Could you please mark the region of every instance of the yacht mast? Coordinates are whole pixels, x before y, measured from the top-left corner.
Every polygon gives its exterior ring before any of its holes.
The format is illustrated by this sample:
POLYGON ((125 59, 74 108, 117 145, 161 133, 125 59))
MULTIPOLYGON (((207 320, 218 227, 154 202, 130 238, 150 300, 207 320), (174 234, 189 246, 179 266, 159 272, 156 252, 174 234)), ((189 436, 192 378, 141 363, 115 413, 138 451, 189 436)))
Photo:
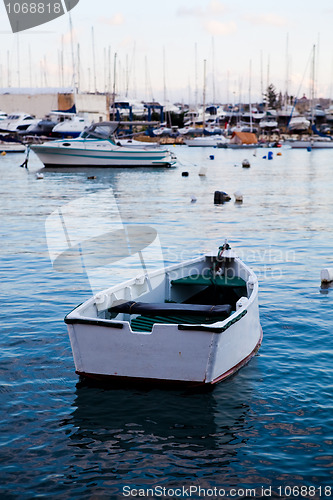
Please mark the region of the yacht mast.
POLYGON ((253 130, 252 115, 251 95, 251 80, 252 66, 252 62, 250 59, 249 68, 249 104, 250 122, 250 132, 254 131, 253 130))
POLYGON ((204 132, 205 124, 205 119, 206 97, 206 58, 204 61, 204 70, 203 87, 203 130, 204 132))

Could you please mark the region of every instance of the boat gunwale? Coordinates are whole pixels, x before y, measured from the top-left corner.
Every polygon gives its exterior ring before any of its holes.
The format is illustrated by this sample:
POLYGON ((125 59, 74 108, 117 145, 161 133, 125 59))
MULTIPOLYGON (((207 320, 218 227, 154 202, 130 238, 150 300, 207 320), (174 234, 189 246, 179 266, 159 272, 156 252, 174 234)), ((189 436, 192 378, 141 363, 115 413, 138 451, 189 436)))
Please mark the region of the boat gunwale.
MULTIPOLYGON (((86 301, 76 307, 69 313, 65 317, 65 323, 73 325, 78 324, 92 324, 98 320, 99 326, 112 327, 112 324, 124 325, 121 328, 128 326, 129 332, 135 334, 153 334, 155 328, 162 326, 175 327, 175 324, 165 323, 159 323, 154 325, 151 332, 139 332, 132 330, 130 321, 126 321, 109 319, 102 319, 81 314, 84 310, 92 305, 96 307, 96 297, 100 294, 109 295, 130 286, 136 282, 136 280, 144 278, 145 280, 150 277, 152 278, 162 274, 166 274, 174 270, 204 261, 211 257, 215 257, 215 255, 209 253, 202 256, 180 263, 173 264, 167 267, 158 269, 147 274, 142 274, 123 282, 110 287, 95 294, 86 301)), ((230 327, 234 323, 238 315, 243 312, 248 310, 258 296, 258 280, 256 274, 238 257, 236 256, 232 259, 247 271, 248 275, 247 284, 251 276, 253 279, 253 288, 250 297, 247 297, 248 301, 245 306, 235 311, 225 319, 209 324, 210 328, 229 329, 224 327, 230 322, 230 327)), ((195 327, 204 327, 207 329, 208 325, 202 324, 193 325, 184 323, 186 330, 195 330, 195 327)), ((220 332, 212 332, 219 334, 220 332)))

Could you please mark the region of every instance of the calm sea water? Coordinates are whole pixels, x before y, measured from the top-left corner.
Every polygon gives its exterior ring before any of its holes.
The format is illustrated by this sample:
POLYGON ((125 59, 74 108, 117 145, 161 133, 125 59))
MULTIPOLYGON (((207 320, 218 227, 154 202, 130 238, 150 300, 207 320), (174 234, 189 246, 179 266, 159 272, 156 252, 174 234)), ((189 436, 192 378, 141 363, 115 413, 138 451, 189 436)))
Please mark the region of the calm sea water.
MULTIPOLYGON (((268 150, 249 152, 185 147, 173 147, 180 164, 176 169, 44 171, 44 180, 35 177, 42 164, 32 154, 28 171, 19 167, 23 155, 0 156, 1 243, 0 254, 1 291, 0 382, 1 419, 0 432, 0 498, 126 498, 134 498, 135 493, 158 498, 165 487, 165 498, 181 497, 204 498, 225 494, 237 499, 247 496, 285 498, 330 498, 333 484, 332 382, 333 291, 320 292, 320 269, 333 266, 333 151, 298 151, 284 148, 270 160, 263 158, 268 150), (211 393, 151 390, 114 390, 80 384, 75 372, 69 340, 63 318, 71 309, 91 295, 91 281, 85 273, 58 272, 52 269, 44 224, 51 213, 73 201, 93 195, 105 200, 105 194, 114 197, 123 221, 151 226, 157 230, 166 263, 177 262, 217 248, 227 238, 235 250, 258 274, 260 285, 260 310, 264 339, 258 355, 234 377, 219 385, 211 393), (213 205, 215 189, 230 193, 233 200, 223 205, 213 205), (244 204, 234 204, 233 193, 239 189, 244 195, 244 204), (246 156, 251 162, 251 169, 242 168, 241 163, 246 156), (207 167, 207 176, 198 176, 201 167, 207 167)), ((127 277, 129 270, 118 262, 113 265, 119 276, 127 277)), ((107 204, 96 204, 96 221, 104 216, 107 204)))

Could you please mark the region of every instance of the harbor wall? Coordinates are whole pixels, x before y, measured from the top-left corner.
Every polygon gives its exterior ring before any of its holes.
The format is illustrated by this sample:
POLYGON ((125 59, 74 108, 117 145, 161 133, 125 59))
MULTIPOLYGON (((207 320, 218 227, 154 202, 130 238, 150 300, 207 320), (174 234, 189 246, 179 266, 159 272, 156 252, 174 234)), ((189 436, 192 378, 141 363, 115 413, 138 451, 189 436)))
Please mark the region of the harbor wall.
MULTIPOLYGON (((66 110, 72 107, 74 103, 74 93, 17 93, 15 92, 11 93, 7 92, 0 95, 0 110, 9 114, 15 112, 23 112, 31 114, 38 118, 42 118, 49 114, 52 110, 66 110)), ((108 101, 107 96, 103 95, 87 94, 77 94, 75 97, 76 108, 78 113, 84 113, 89 115, 89 118, 95 122, 109 119, 108 108, 108 101)))

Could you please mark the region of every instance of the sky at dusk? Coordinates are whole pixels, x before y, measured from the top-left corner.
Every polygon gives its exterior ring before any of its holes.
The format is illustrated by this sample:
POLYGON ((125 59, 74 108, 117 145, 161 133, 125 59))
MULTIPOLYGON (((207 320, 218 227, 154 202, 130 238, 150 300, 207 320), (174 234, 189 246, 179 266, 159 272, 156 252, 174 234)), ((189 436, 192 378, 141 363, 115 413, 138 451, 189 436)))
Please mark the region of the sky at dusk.
POLYGON ((270 82, 280 91, 299 97, 310 94, 311 70, 315 67, 315 92, 317 97, 332 97, 333 79, 333 0, 321 0, 314 2, 307 0, 284 0, 269 2, 260 0, 227 2, 220 0, 141 0, 126 0, 115 2, 111 0, 81 0, 71 12, 71 23, 67 14, 44 25, 12 35, 4 4, 0 4, 0 87, 47 87, 72 86, 75 79, 82 91, 112 91, 116 74, 116 93, 134 98, 191 102, 202 101, 205 68, 206 102, 239 102, 258 101, 262 92, 270 82), (312 57, 314 44, 316 47, 314 65, 312 57))

